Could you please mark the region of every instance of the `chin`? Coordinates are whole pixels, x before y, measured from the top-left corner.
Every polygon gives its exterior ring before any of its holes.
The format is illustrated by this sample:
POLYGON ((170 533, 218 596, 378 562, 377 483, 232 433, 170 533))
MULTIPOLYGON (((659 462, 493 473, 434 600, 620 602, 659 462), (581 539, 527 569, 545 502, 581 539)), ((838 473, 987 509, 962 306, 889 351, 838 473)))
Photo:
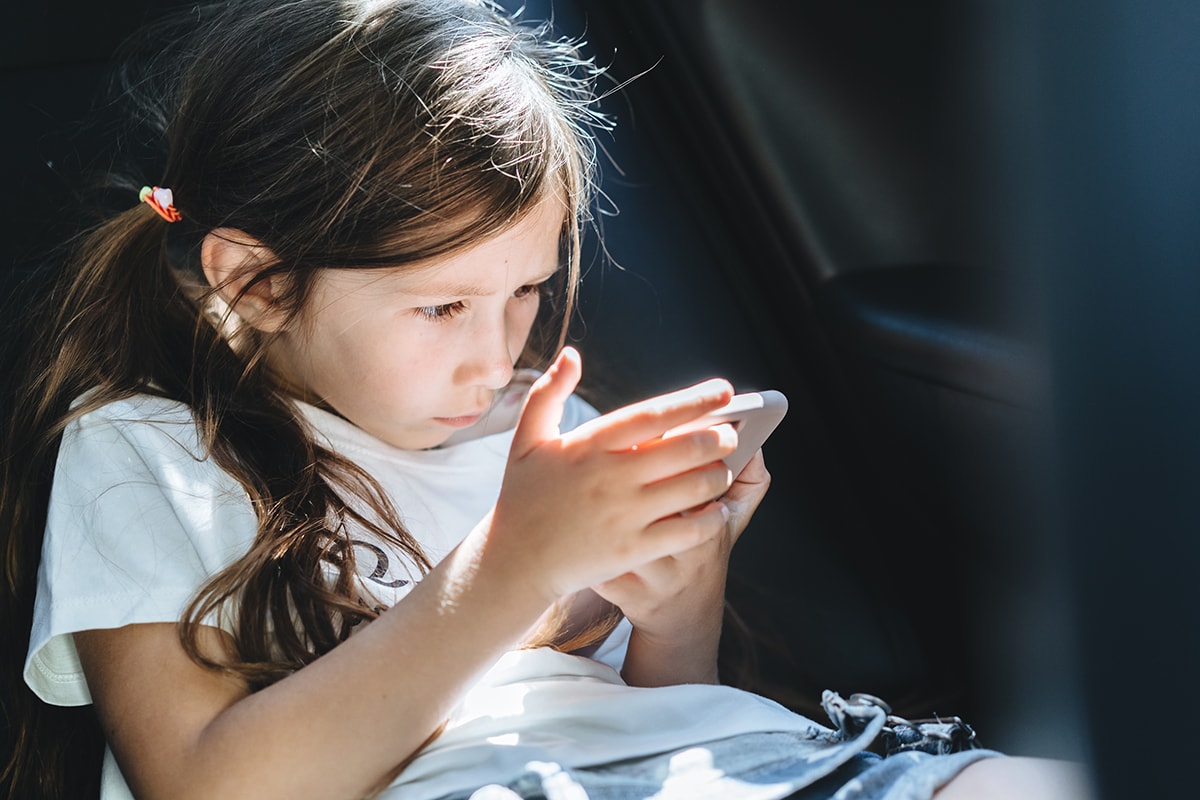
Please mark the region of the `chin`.
POLYGON ((441 431, 424 431, 406 433, 390 437, 384 436, 377 436, 386 443, 401 450, 425 450, 437 447, 445 443, 450 437, 453 432, 441 431))

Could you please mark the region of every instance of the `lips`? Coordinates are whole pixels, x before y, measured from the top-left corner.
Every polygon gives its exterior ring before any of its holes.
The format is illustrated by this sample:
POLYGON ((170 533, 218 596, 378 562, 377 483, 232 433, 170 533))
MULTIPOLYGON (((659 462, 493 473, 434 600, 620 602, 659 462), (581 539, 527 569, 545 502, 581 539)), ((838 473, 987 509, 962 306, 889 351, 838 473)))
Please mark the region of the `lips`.
POLYGON ((474 414, 450 417, 438 417, 434 418, 436 422, 451 427, 460 428, 469 427, 478 421, 482 416, 484 412, 479 412, 474 414))

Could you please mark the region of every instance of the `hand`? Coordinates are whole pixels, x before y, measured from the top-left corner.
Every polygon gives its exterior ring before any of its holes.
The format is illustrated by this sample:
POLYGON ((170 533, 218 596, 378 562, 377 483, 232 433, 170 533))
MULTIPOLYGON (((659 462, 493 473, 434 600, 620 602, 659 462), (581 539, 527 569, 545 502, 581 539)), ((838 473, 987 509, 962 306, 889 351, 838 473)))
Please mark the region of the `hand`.
POLYGON ((733 394, 728 382, 717 380, 638 403, 592 420, 562 436, 558 429, 564 403, 578 383, 582 370, 577 352, 567 347, 547 372, 532 386, 514 437, 499 499, 488 521, 486 557, 544 588, 547 602, 610 579, 713 538, 726 527, 721 505, 710 502, 729 488, 729 474, 719 460, 733 450, 737 438, 711 429, 662 440, 662 433, 722 406, 733 394))
POLYGON ((596 593, 621 609, 635 627, 624 671, 626 681, 636 686, 661 685, 688 682, 716 682, 716 654, 720 636, 728 561, 733 547, 768 489, 770 478, 760 451, 746 466, 719 503, 728 513, 728 522, 720 534, 685 551, 664 557, 595 587, 596 593))
POLYGON ((770 475, 766 468, 761 449, 760 449, 733 482, 730 488, 721 499, 730 512, 730 525, 733 541, 737 540, 744 531, 754 513, 765 496, 770 484, 770 475))

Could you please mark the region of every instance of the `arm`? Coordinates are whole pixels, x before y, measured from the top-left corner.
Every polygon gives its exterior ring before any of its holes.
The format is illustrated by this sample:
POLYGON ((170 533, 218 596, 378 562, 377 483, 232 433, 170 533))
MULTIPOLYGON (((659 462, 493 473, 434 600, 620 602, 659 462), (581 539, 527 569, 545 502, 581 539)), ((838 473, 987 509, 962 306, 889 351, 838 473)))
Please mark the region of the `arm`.
POLYGON ((597 591, 622 609, 634 625, 622 677, 633 686, 653 686, 686 683, 718 683, 717 656, 724 606, 724 591, 730 552, 768 489, 770 479, 760 451, 746 467, 720 501, 729 512, 729 521, 720 535, 686 551, 670 555, 601 585, 597 591))
MULTIPOLYGON (((548 604, 532 582, 510 574, 486 558, 486 531, 481 529, 433 571, 400 603, 330 653, 278 683, 252 694, 239 682, 199 667, 183 653, 173 624, 142 625, 76 634, 77 647, 107 738, 134 793, 140 797, 231 797, 244 795, 251 786, 256 797, 359 797, 417 748, 442 721, 461 692, 518 639, 548 604), (494 603, 495 596, 506 596, 505 604, 494 603)), ((204 642, 210 655, 222 656, 229 646, 224 634, 207 628, 204 642)))
MULTIPOLYGON (((127 780, 140 798, 242 796, 252 786, 255 797, 360 797, 372 789, 397 765, 417 751, 466 691, 558 599, 709 539, 722 527, 720 513, 677 515, 720 493, 726 476, 709 466, 726 452, 713 437, 702 437, 701 447, 655 448, 641 453, 633 446, 725 403, 730 393, 727 385, 708 385, 618 411, 558 437, 557 424, 563 404, 580 377, 577 357, 569 350, 533 388, 516 433, 499 501, 491 514, 402 601, 336 649, 270 687, 252 694, 241 683, 198 667, 183 654, 172 625, 139 625, 77 634, 78 651, 100 719, 127 780)), ((229 649, 223 634, 209 630, 203 640, 207 651, 220 659, 229 649)))

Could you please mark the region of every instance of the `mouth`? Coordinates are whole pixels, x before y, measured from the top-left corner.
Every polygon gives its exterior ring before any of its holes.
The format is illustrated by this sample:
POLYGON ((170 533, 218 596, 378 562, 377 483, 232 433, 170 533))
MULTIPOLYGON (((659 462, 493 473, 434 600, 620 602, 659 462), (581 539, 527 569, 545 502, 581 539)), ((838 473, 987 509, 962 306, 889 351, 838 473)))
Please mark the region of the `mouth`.
POLYGON ((446 426, 456 428, 463 428, 468 427, 476 423, 483 416, 483 412, 479 412, 474 414, 450 417, 435 417, 434 421, 446 426))

